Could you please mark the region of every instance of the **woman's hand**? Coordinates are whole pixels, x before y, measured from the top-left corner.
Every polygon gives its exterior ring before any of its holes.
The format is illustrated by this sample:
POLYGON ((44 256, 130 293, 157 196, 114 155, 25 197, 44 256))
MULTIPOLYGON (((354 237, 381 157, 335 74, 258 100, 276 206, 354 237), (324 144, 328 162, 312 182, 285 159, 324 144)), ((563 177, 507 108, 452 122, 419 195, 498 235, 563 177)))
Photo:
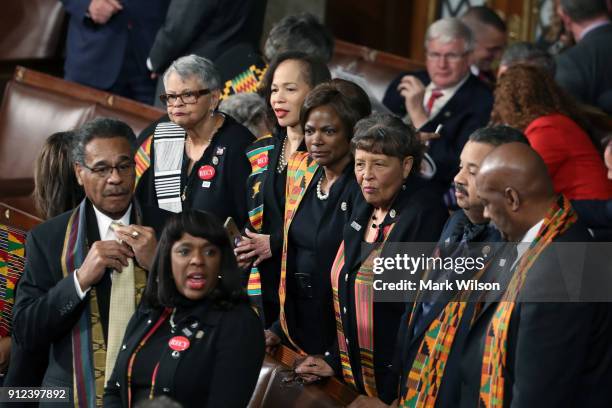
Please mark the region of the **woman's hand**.
POLYGON ((270 244, 270 236, 265 234, 260 234, 252 232, 246 228, 246 235, 238 244, 235 250, 236 254, 237 254, 239 263, 240 263, 255 257, 253 264, 253 266, 257 266, 263 261, 271 257, 272 255, 270 244))
POLYGON ((316 356, 309 356, 296 364, 295 372, 303 379, 305 383, 309 383, 317 381, 324 377, 330 377, 334 375, 334 371, 323 358, 316 356))
POLYGON ((265 330, 264 335, 265 333, 265 339, 266 353, 270 355, 273 355, 275 350, 279 346, 281 342, 281 338, 270 330, 265 330))

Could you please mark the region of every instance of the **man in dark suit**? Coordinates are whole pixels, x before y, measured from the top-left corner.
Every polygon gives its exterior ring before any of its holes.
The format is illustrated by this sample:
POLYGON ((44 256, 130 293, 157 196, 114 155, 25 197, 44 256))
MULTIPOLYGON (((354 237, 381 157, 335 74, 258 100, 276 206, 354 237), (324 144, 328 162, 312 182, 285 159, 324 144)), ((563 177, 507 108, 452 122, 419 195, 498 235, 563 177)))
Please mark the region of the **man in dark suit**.
POLYGON ((472 32, 457 18, 446 18, 434 22, 428 29, 426 36, 426 71, 404 74, 392 82, 386 92, 383 102, 394 114, 406 117, 416 128, 423 132, 434 133, 440 124, 442 128, 438 138, 428 141, 429 147, 428 153, 432 157, 437 169, 434 180, 448 187, 457 171, 459 155, 469 136, 472 132, 488 123, 493 102, 492 93, 484 83, 470 73, 470 58, 474 42, 472 32))
POLYGON ((149 104, 153 103, 155 85, 146 66, 146 60, 157 31, 164 19, 170 0, 140 0, 136 1, 122 0, 61 0, 67 12, 70 16, 66 46, 65 79, 124 96, 149 104))
MULTIPOLYGON (((77 141, 73 151, 77 179, 84 189, 87 198, 76 209, 53 218, 33 229, 26 239, 26 262, 23 276, 18 285, 14 315, 13 337, 20 348, 34 351, 49 350, 49 361, 41 386, 68 387, 71 391, 75 382, 81 389, 69 394, 71 398, 78 398, 80 406, 91 406, 102 398, 106 367, 113 365, 110 349, 120 345, 112 340, 122 336, 121 324, 126 325, 146 280, 146 270, 150 269, 157 242, 156 235, 161 229, 168 213, 159 209, 142 207, 133 199, 135 176, 133 131, 125 123, 112 119, 100 118, 86 124, 75 133, 77 141), (115 291, 124 278, 131 282, 126 288, 132 299, 120 299, 128 305, 122 311, 112 307, 116 300, 115 291)), ((22 366, 14 369, 29 370, 22 366)))
POLYGON ((556 57, 557 66, 555 79, 560 86, 582 102, 598 107, 612 115, 612 73, 612 54, 609 49, 612 41, 612 25, 608 16, 605 1, 601 0, 561 0, 557 11, 562 20, 567 31, 571 32, 578 43, 556 57))
POLYGON ((612 315, 609 303, 587 303, 571 302, 575 282, 601 282, 602 266, 582 269, 582 262, 575 262, 578 254, 555 246, 564 243, 588 242, 590 237, 585 227, 576 217, 567 199, 555 194, 545 164, 535 151, 523 144, 511 143, 497 148, 485 158, 476 178, 477 193, 484 206, 484 212, 500 230, 504 239, 511 243, 508 261, 483 278, 502 283, 502 293, 495 294, 479 303, 462 354, 460 399, 454 406, 469 407, 481 406, 544 407, 575 406, 603 407, 611 405, 612 401, 608 391, 612 382, 612 350, 609 346, 612 339, 612 315))

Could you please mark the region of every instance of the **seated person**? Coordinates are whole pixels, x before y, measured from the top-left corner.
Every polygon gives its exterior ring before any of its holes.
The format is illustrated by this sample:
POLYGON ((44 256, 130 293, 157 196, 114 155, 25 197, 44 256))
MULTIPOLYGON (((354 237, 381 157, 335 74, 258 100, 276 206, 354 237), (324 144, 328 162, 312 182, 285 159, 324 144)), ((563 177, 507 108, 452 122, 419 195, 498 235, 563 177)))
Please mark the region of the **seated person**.
POLYGON ((392 82, 386 92, 383 102, 392 112, 407 119, 421 132, 434 133, 438 126, 443 125, 438 137, 428 142, 428 153, 438 168, 432 179, 448 189, 458 168, 460 152, 472 132, 488 123, 493 101, 491 92, 487 86, 470 72, 470 58, 474 45, 472 32, 460 20, 453 18, 445 18, 435 22, 428 28, 425 39, 427 71, 403 74, 392 82))
POLYGON ((221 223, 210 213, 189 210, 175 216, 169 220, 162 234, 153 266, 150 272, 143 301, 127 327, 123 347, 105 391, 104 407, 127 407, 161 395, 167 395, 185 407, 246 407, 255 387, 264 356, 264 337, 259 319, 248 303, 247 295, 241 285, 240 274, 230 241, 221 223))
POLYGON ((554 77, 556 69, 556 64, 554 58, 545 50, 530 42, 516 42, 507 47, 503 54, 502 54, 497 74, 498 77, 502 75, 509 67, 520 64, 535 66, 547 72, 554 77))
POLYGON ((267 115, 267 108, 265 100, 259 95, 255 93, 239 93, 232 95, 221 101, 219 106, 219 110, 234 118, 238 122, 244 126, 258 139, 270 134, 272 126, 267 115))
POLYGON ((492 118, 493 123, 506 124, 524 132, 534 150, 541 156, 546 164, 556 192, 561 193, 573 200, 581 199, 612 199, 612 181, 606 179, 606 168, 593 142, 585 130, 587 125, 576 105, 555 83, 551 76, 535 67, 522 65, 510 67, 500 78, 495 91, 495 103, 492 118))

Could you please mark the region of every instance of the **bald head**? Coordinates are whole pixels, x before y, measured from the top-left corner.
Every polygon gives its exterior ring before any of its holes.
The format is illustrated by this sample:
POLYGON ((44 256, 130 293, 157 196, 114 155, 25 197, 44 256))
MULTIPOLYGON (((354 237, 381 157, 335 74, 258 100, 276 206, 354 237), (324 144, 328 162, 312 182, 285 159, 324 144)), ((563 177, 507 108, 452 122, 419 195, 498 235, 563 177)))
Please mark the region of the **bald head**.
POLYGON ((485 208, 485 217, 489 217, 508 240, 520 240, 526 231, 543 218, 555 196, 553 186, 546 165, 538 154, 530 146, 520 143, 509 143, 495 148, 484 160, 479 170, 476 180, 477 193, 485 208))

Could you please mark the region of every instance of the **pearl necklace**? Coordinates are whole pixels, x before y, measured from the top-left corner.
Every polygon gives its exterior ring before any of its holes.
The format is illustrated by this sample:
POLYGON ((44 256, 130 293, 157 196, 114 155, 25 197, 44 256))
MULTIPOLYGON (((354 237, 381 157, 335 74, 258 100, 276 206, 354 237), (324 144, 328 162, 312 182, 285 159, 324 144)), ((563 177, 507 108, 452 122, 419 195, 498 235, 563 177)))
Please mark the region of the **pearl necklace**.
POLYGON ((329 190, 326 194, 322 192, 322 187, 321 189, 322 182, 325 178, 325 174, 323 174, 323 175, 319 180, 316 187, 317 198, 320 200, 326 200, 329 196, 329 190))
POLYGON ((283 141, 276 170, 279 174, 283 173, 284 170, 287 165, 287 162, 285 152, 288 136, 285 136, 284 140, 283 141))

